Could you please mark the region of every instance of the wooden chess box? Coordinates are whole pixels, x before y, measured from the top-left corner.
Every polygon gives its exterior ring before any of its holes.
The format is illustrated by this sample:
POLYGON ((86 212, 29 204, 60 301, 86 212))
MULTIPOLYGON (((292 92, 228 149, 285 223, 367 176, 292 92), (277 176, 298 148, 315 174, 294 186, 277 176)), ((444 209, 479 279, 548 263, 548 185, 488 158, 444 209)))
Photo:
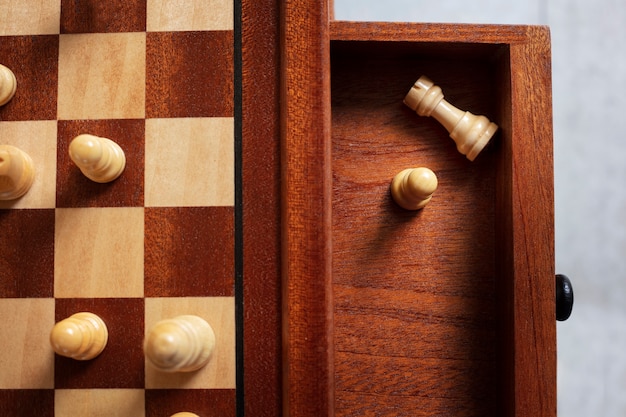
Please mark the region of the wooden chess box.
MULTIPOLYGON (((106 7, 96 20, 120 37, 149 40, 138 49, 148 57, 142 85, 148 92, 171 86, 160 75, 179 82, 172 90, 185 97, 160 105, 163 94, 145 93, 146 102, 129 100, 131 107, 150 108, 148 112, 107 115, 117 120, 105 123, 82 113, 66 121, 56 113, 59 53, 58 35, 13 34, 17 49, 5 42, 6 55, 39 76, 20 76, 18 99, 3 110, 3 122, 26 117, 45 120, 39 132, 46 145, 33 148, 51 161, 40 173, 58 172, 59 182, 47 182, 41 201, 50 207, 80 205, 85 198, 98 197, 107 230, 137 235, 133 250, 115 251, 123 261, 107 262, 117 272, 144 249, 146 262, 132 274, 114 274, 118 279, 134 283, 132 296, 106 293, 98 285, 86 298, 75 299, 68 284, 57 297, 50 279, 44 289, 27 287, 25 295, 3 290, 3 311, 20 313, 15 304, 26 306, 43 341, 54 323, 81 308, 102 310, 112 331, 108 349, 91 365, 78 365, 54 356, 47 346, 13 342, 12 370, 39 383, 18 388, 11 379, 0 391, 0 410, 29 410, 39 415, 55 415, 56 398, 94 398, 93 404, 106 410, 114 402, 109 395, 122 394, 148 417, 193 408, 200 414, 272 416, 475 416, 556 417, 556 357, 550 41, 547 27, 523 26, 339 22, 329 19, 331 6, 325 1, 234 0, 228 30, 169 29, 146 34, 145 1, 84 2, 106 7), (144 152, 145 138, 183 132, 191 109, 214 116, 228 116, 227 125, 201 125, 192 132, 225 131, 229 152, 214 158, 225 163, 227 203, 196 200, 216 182, 189 181, 192 201, 154 201, 144 189, 144 168, 168 153, 168 146, 144 152), (154 383, 154 375, 145 373, 142 343, 145 328, 164 311, 221 317, 224 372, 207 373, 199 389, 168 377, 154 383), (461 155, 441 125, 408 109, 401 101, 420 75, 431 77, 457 107, 487 116, 500 127, 492 141, 473 162, 461 155), (81 128, 140 137, 124 143, 129 159, 124 175, 107 193, 84 183, 76 170, 71 171, 65 151, 71 130, 81 128), (390 197, 389 185, 394 174, 413 166, 427 166, 437 174, 440 184, 430 203, 420 212, 403 211, 390 197), (163 236, 178 237, 167 250, 149 248, 163 236), (165 259, 183 259, 182 273, 163 266, 165 259), (177 59, 194 55, 217 53, 224 59, 177 59), (130 5, 122 20, 107 19, 111 12, 130 5), (143 285, 143 272, 169 281, 143 285), (179 123, 163 125, 155 119, 163 111, 179 123), (202 277, 208 269, 221 277, 213 286, 202 277), (129 216, 108 207, 116 204, 131 209, 129 216), (16 59, 32 48, 28 61, 16 59), (222 99, 204 100, 219 91, 222 99), (193 237, 203 245, 185 245, 193 237), (21 355, 37 360, 13 360, 21 355), (93 372, 74 372, 82 366, 93 372)), ((10 265, 25 275, 29 265, 43 262, 52 277, 54 253, 27 257, 45 240, 52 247, 56 230, 86 236, 91 229, 69 227, 82 218, 69 211, 18 210, 16 206, 0 213, 5 224, 20 216, 0 245, 4 253, 17 253, 10 265)), ((101 30, 88 13, 100 11, 94 6, 65 17, 64 31, 101 30)), ((26 341, 23 321, 12 320, 26 341)), ((216 147, 190 153, 200 158, 216 147)), ((96 111, 117 111, 116 107, 96 106, 96 111)), ((135 69, 138 53, 126 63, 135 69)), ((210 164, 197 163, 194 174, 210 164)))
POLYGON ((300 32, 285 48, 287 58, 283 91, 286 97, 283 138, 283 214, 284 294, 286 402, 289 415, 449 415, 556 416, 556 365, 553 218, 552 129, 549 31, 545 27, 331 22, 307 25, 293 9, 293 17, 291 30, 300 32), (418 116, 401 103, 413 82, 422 74, 433 78, 456 105, 487 116, 501 127, 489 146, 472 163, 457 151, 448 134, 437 122, 418 116), (412 166, 427 166, 437 173, 440 185, 428 206, 416 214, 399 208, 390 197, 389 184, 395 173, 412 166), (289 61, 290 53, 308 56, 307 62, 289 61))

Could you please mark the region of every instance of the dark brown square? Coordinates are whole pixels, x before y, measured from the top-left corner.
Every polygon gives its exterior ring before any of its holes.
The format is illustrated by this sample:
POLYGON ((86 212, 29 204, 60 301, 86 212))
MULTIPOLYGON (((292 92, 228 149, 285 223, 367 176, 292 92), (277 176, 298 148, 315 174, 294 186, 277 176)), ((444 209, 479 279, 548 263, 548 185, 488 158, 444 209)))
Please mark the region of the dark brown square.
POLYGON ((146 0, 61 0, 61 18, 60 27, 61 33, 99 33, 122 32, 142 32, 146 30, 146 0))
POLYGON ((0 211, 0 228, 1 232, 0 259, 0 298, 48 298, 53 297, 54 278, 54 245, 55 209, 9 209, 0 211))
POLYGON ((146 118, 195 117, 233 117, 234 94, 233 79, 234 70, 233 35, 232 31, 203 31, 199 32, 153 32, 147 33, 146 48, 146 118))
POLYGON ((55 323, 76 313, 84 311, 96 314, 105 322, 108 330, 108 342, 102 353, 94 359, 86 361, 80 361, 60 356, 55 354, 55 388, 71 389, 102 388, 143 388, 145 376, 144 369, 143 341, 144 337, 144 298, 98 298, 96 299, 57 299, 55 306, 55 323))
POLYGON ((201 416, 231 417, 236 415, 236 391, 233 389, 211 389, 207 390, 201 389, 150 389, 145 391, 145 397, 146 417, 157 417, 167 415, 169 416, 181 411, 191 412, 201 416))
POLYGON ((13 71, 17 81, 17 88, 14 97, 5 105, 0 108, 0 120, 4 121, 23 120, 55 120, 57 115, 57 92, 59 39, 58 35, 43 35, 39 36, 11 36, 3 37, 0 43, 0 51, 1 63, 13 71))
POLYGON ((0 415, 10 417, 34 416, 41 417, 54 417, 55 413, 54 402, 54 390, 50 389, 22 389, 10 390, 2 389, 0 392, 0 415))
POLYGON ((175 207, 171 208, 145 208, 145 269, 144 291, 146 297, 211 296, 232 296, 234 292, 234 212, 232 207, 175 207))
POLYGON ((145 123, 143 119, 117 119, 115 120, 98 120, 58 121, 57 158, 57 207, 129 207, 142 206, 144 201, 144 163, 145 123), (84 133, 111 139, 123 149, 126 159, 126 165, 122 174, 115 180, 109 183, 97 183, 88 179, 70 159, 68 151, 71 140, 78 135, 84 133))

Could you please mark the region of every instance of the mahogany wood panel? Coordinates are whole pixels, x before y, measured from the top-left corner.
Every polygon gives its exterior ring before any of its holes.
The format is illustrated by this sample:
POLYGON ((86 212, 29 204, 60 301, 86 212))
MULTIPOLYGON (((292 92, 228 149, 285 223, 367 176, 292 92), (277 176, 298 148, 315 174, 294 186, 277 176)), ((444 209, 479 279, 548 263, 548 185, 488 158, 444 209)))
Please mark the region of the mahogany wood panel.
POLYGON ((509 374, 506 379, 507 415, 524 416, 556 416, 556 330, 554 270, 554 213, 551 72, 550 41, 548 29, 539 27, 528 27, 527 42, 512 44, 510 48, 511 106, 511 139, 504 144, 500 187, 504 222, 497 238, 501 244, 511 246, 501 252, 499 259, 510 263, 501 268, 505 291, 501 293, 503 300, 510 300, 504 312, 504 338, 508 348, 502 349, 507 361, 503 367, 509 374))
POLYGON ((466 44, 498 44, 523 43, 528 41, 527 26, 503 25, 457 24, 429 24, 407 23, 361 22, 333 21, 330 26, 330 36, 332 41, 347 40, 375 40, 431 44, 431 48, 438 50, 440 54, 446 55, 451 50, 462 53, 466 44))
POLYGON ((314 0, 299 0, 282 3, 281 90, 282 237, 283 299, 282 307, 283 333, 284 414, 290 416, 325 416, 333 414, 334 400, 332 342, 331 239, 331 195, 329 46, 328 30, 329 18, 328 3, 314 0))
POLYGON ((241 210, 243 225, 243 308, 243 358, 245 366, 244 402, 243 411, 245 415, 267 417, 280 416, 282 411, 281 318, 280 195, 280 108, 279 104, 280 72, 280 21, 278 0, 241 0, 240 21, 236 18, 235 39, 239 31, 241 35, 241 55, 235 55, 236 77, 240 76, 241 100, 241 118, 240 123, 242 176, 241 195, 236 198, 237 210, 241 210))

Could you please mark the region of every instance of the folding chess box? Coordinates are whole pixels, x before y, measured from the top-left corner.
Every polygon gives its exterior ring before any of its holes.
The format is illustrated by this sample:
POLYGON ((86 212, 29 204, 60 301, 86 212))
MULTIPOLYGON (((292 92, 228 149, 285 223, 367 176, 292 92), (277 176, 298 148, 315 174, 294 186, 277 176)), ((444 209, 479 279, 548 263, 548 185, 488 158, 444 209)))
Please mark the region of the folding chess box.
POLYGON ((553 223, 552 128, 549 31, 546 27, 326 22, 324 14, 287 6, 287 31, 285 83, 286 115, 283 147, 285 235, 285 295, 288 409, 295 415, 397 415, 556 416, 556 362, 553 223), (501 127, 489 146, 472 163, 459 153, 445 129, 432 119, 419 117, 401 101, 421 74, 433 78, 455 105, 489 117, 501 127), (416 213, 400 209, 391 198, 388 185, 396 173, 413 166, 429 166, 439 177, 439 186, 428 206, 416 213))
POLYGON ((19 80, 15 98, 0 110, 0 142, 17 145, 30 153, 38 168, 34 185, 25 197, 0 208, 0 351, 0 414, 12 416, 111 415, 165 416, 186 410, 204 416, 462 415, 555 417, 556 413, 556 351, 550 54, 549 31, 544 27, 332 22, 328 2, 255 0, 215 1, 186 0, 181 8, 166 0, 28 2, 0 0, 0 12, 15 18, 0 20, 0 62, 12 68, 19 80), (141 345, 147 329, 155 320, 180 314, 201 315, 215 328, 216 355, 203 370, 189 375, 162 375, 145 363, 141 345), (485 115, 500 126, 497 134, 472 163, 459 153, 446 131, 434 120, 419 116, 401 102, 420 75, 431 77, 457 107, 485 115), (98 313, 109 326, 109 345, 96 359, 82 363, 54 356, 47 339, 54 323, 82 309, 98 313), (128 156, 124 174, 111 184, 93 184, 70 162, 66 146, 80 132, 116 139, 128 156), (438 175, 439 186, 428 206, 418 212, 404 211, 392 201, 388 186, 395 174, 412 166, 428 166, 438 175))

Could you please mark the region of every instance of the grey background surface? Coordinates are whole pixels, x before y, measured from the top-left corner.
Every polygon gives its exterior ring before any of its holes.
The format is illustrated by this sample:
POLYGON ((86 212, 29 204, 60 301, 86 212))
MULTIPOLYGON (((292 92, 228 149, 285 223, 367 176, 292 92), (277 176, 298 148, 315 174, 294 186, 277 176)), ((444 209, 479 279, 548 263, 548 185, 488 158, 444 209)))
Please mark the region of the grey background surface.
POLYGON ((575 307, 570 320, 558 324, 558 415, 565 417, 626 417, 626 107, 626 2, 621 0, 529 0, 522 2, 507 0, 442 0, 434 1, 412 0, 335 0, 335 19, 340 20, 518 24, 550 25, 552 44, 556 233, 556 271, 571 277, 575 291, 575 307))

